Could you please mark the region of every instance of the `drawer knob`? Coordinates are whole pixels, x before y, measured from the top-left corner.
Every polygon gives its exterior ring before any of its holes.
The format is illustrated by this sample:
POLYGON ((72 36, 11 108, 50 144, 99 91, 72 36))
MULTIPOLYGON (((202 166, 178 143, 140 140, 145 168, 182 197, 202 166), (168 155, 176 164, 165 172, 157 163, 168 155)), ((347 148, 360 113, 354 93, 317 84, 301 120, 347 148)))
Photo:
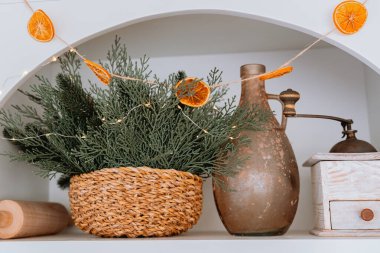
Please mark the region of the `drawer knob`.
POLYGON ((369 221, 373 220, 374 216, 374 212, 370 209, 366 208, 367 209, 363 209, 361 213, 361 218, 365 221, 369 221))

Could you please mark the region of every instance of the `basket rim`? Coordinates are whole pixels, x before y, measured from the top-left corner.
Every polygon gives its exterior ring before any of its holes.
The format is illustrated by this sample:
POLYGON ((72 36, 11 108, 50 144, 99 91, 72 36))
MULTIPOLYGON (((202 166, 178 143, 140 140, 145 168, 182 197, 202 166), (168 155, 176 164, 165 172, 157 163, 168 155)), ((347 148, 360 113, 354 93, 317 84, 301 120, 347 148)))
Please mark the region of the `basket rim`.
POLYGON ((153 174, 160 174, 165 173, 175 175, 179 175, 189 177, 187 178, 191 177, 199 181, 203 181, 202 177, 199 176, 189 172, 176 170, 177 169, 165 169, 153 168, 146 166, 135 167, 131 166, 119 166, 121 167, 117 167, 105 168, 89 172, 86 172, 81 174, 77 174, 72 176, 74 178, 79 178, 83 176, 88 175, 90 174, 95 176, 95 175, 107 173, 119 173, 122 171, 129 171, 138 172, 142 170, 153 174))

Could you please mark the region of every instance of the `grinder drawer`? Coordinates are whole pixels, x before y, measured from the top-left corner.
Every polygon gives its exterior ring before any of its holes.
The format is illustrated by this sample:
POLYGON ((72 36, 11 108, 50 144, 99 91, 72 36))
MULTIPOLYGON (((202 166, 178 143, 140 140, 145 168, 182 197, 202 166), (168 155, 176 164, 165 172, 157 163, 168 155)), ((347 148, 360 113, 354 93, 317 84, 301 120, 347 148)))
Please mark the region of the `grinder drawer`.
POLYGON ((339 230, 339 229, 344 230, 376 229, 380 229, 380 201, 330 201, 330 205, 331 223, 332 229, 339 230))

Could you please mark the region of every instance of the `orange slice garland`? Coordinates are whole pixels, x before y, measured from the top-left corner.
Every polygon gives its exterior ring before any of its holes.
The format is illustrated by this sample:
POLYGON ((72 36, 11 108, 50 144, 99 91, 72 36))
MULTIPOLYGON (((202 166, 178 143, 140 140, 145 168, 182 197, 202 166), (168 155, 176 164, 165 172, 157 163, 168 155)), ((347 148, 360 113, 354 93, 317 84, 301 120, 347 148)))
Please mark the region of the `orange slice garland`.
POLYGON ((93 62, 87 59, 83 59, 86 64, 92 71, 97 77, 100 81, 106 85, 110 85, 109 84, 111 81, 112 77, 110 73, 99 64, 93 62))
POLYGON ((35 11, 29 20, 27 27, 28 29, 28 33, 36 40, 40 42, 47 42, 51 41, 54 37, 55 35, 55 31, 54 26, 51 20, 47 14, 41 10, 40 9, 36 11, 35 11))
POLYGON ((176 95, 180 102, 185 105, 192 107, 200 107, 206 104, 210 96, 211 90, 208 84, 194 77, 188 77, 180 81, 175 85, 176 91, 176 95))
POLYGON ((293 71, 293 67, 291 66, 285 66, 287 67, 283 67, 271 72, 266 73, 260 76, 259 79, 263 81, 266 80, 280 77, 293 71))
POLYGON ((344 34, 350 35, 355 33, 361 29, 365 23, 368 15, 366 7, 362 3, 355 1, 344 1, 337 6, 334 11, 333 16, 334 23, 337 29, 344 34))

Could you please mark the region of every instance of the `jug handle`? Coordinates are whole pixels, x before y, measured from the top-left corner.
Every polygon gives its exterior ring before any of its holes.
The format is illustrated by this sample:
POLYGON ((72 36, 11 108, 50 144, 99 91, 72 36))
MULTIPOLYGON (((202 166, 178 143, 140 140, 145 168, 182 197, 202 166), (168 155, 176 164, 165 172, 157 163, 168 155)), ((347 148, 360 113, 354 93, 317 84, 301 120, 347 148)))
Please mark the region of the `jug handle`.
POLYGON ((285 108, 284 102, 281 100, 279 95, 273 94, 265 94, 267 95, 267 99, 270 100, 276 100, 281 103, 282 109, 282 116, 281 125, 280 129, 285 130, 287 125, 287 118, 284 114, 283 112, 285 108))

